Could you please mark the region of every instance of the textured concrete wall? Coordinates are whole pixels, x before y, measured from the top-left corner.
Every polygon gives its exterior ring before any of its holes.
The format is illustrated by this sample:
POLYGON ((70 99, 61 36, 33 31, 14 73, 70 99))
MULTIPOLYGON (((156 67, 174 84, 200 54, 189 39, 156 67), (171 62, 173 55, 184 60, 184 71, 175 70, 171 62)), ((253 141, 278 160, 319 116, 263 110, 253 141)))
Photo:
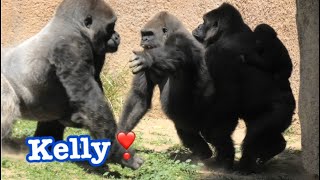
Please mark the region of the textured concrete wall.
POLYGON ((319 175, 319 0, 297 0, 297 20, 299 35, 299 39, 301 54, 301 76, 300 99, 300 111, 299 113, 300 117, 302 134, 303 162, 304 166, 310 173, 319 175))
MULTIPOLYGON (((122 43, 118 52, 108 60, 112 65, 118 68, 122 68, 126 66, 132 50, 139 48, 139 30, 151 16, 162 10, 168 10, 182 20, 189 30, 193 29, 201 22, 203 14, 208 11, 219 6, 224 1, 220 0, 201 0, 203 1, 190 0, 186 1, 182 0, 110 0, 106 1, 111 5, 119 16, 119 20, 117 25, 117 29, 122 37, 122 43)), ((296 9, 294 0, 283 0, 285 1, 269 0, 264 1, 256 0, 250 0, 246 1, 238 0, 227 1, 236 6, 241 12, 246 22, 253 28, 258 24, 263 22, 271 25, 277 30, 280 38, 288 48, 295 65, 295 71, 292 80, 294 84, 294 89, 297 90, 299 86, 299 52, 296 27, 295 18, 296 9)), ((8 45, 20 42, 37 33, 48 21, 51 18, 56 7, 62 0, 53 0, 49 1, 43 0, 1 0, 1 32, 1 45, 8 45)))
MULTIPOLYGON (((130 0, 106 0, 114 9, 118 16, 118 23, 116 28, 122 37, 122 42, 117 53, 108 58, 107 68, 111 66, 113 70, 128 69, 128 61, 132 54, 132 50, 139 49, 140 29, 147 21, 151 17, 158 12, 162 10, 166 10, 174 14, 181 20, 182 20, 189 30, 193 29, 202 21, 202 17, 204 13, 217 7, 223 3, 223 0, 130 0)), ((296 23, 295 19, 296 11, 295 0, 284 0, 280 1, 276 0, 245 0, 226 0, 230 3, 237 7, 243 16, 245 21, 252 28, 261 23, 267 23, 273 26, 288 49, 294 64, 294 71, 291 80, 296 98, 298 100, 299 80, 299 57, 300 57, 298 44, 296 23)), ((1 0, 1 32, 1 45, 11 45, 22 41, 38 32, 48 21, 52 17, 55 7, 63 0, 1 0)), ((159 105, 155 102, 154 107, 159 110, 159 105)), ((293 119, 297 119, 296 115, 293 119)))

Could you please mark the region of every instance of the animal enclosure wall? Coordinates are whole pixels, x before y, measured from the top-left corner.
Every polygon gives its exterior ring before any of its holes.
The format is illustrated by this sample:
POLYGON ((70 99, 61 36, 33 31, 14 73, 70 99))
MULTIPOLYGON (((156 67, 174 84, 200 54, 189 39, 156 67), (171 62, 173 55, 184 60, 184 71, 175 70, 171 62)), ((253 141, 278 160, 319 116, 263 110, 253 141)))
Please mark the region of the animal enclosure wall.
MULTIPOLYGON (((224 1, 222 0, 203 0, 199 1, 195 0, 124 0, 108 0, 107 2, 111 5, 118 15, 118 23, 116 27, 122 38, 122 42, 117 53, 108 58, 107 67, 115 71, 128 69, 128 61, 132 55, 132 50, 139 49, 140 33, 140 28, 146 23, 148 19, 161 10, 166 10, 177 16, 187 27, 190 31, 196 27, 202 20, 202 15, 206 12, 221 5, 224 1)), ((239 0, 229 0, 227 1, 239 9, 246 23, 252 28, 261 23, 271 24, 278 33, 280 38, 284 43, 288 49, 294 64, 294 71, 291 80, 296 99, 298 99, 299 79, 299 50, 296 23, 296 4, 295 0, 285 0, 281 1, 273 0, 268 0, 264 1, 256 0, 245 1, 239 0)), ((1 32, 1 46, 9 46, 18 43, 30 37, 35 34, 49 21, 53 14, 56 7, 63 0, 1 0, 1 32)))

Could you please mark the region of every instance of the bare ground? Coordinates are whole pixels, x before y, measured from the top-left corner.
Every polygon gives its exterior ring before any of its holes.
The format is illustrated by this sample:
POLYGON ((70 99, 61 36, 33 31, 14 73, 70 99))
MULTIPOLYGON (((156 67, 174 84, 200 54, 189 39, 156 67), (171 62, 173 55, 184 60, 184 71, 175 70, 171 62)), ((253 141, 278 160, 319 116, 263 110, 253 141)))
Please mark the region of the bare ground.
MULTIPOLYGON (((227 179, 231 180, 236 179, 253 180, 257 179, 260 180, 307 180, 315 178, 308 177, 301 165, 301 141, 300 126, 298 121, 294 121, 288 133, 285 133, 285 137, 287 141, 287 150, 277 156, 262 168, 262 173, 243 176, 234 172, 226 172, 222 170, 210 168, 204 166, 200 169, 201 179, 227 179)), ((152 111, 148 113, 146 117, 142 119, 138 126, 134 130, 138 140, 145 149, 157 152, 177 153, 172 158, 184 161, 190 158, 190 156, 183 154, 186 152, 174 152, 175 147, 181 143, 177 135, 172 121, 166 118, 167 117, 157 110, 160 107, 154 107, 152 111)), ((241 157, 240 147, 246 131, 244 123, 241 120, 233 135, 233 139, 235 143, 236 151, 236 161, 241 157)), ((21 149, 17 152, 12 154, 13 150, 11 149, 2 149, 4 153, 11 158, 21 160, 25 158, 26 149, 21 149), (10 153, 5 153, 9 151, 10 153)), ((197 163, 193 158, 191 161, 197 163)))
MULTIPOLYGON (((301 164, 301 141, 300 126, 297 120, 294 122, 290 129, 290 132, 285 134, 285 137, 287 141, 287 148, 284 152, 277 156, 263 167, 262 172, 258 174, 246 175, 246 176, 235 173, 226 172, 222 170, 212 169, 203 166, 200 171, 203 179, 240 179, 249 180, 253 179, 270 180, 286 179, 303 180, 314 179, 307 176, 301 164)), ((143 145, 148 149, 155 151, 169 151, 175 145, 180 143, 179 139, 176 133, 173 123, 160 113, 160 118, 152 118, 157 115, 151 115, 152 112, 148 114, 147 118, 143 119, 139 125, 134 130, 137 136, 143 139, 143 145)), ((244 123, 241 120, 233 135, 233 139, 237 150, 236 159, 238 159, 242 156, 239 150, 246 131, 244 123)))

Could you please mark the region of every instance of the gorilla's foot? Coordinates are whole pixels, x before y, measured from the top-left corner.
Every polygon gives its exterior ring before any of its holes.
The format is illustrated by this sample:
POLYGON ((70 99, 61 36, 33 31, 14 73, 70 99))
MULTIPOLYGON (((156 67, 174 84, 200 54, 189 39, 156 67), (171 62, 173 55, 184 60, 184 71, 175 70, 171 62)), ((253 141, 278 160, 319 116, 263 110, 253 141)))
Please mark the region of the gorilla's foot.
POLYGON ((256 163, 259 165, 260 165, 264 164, 270 160, 275 156, 279 154, 285 150, 286 146, 286 142, 283 138, 283 140, 279 142, 279 143, 272 146, 270 146, 270 148, 263 151, 261 155, 256 159, 256 163))
POLYGON ((214 169, 219 168, 229 171, 229 170, 233 170, 234 164, 234 159, 230 158, 222 158, 216 157, 212 159, 208 159, 203 161, 207 167, 214 169))
POLYGON ((257 163, 254 158, 241 158, 240 162, 239 163, 236 168, 237 171, 241 174, 246 175, 254 173, 258 173, 259 171, 260 164, 257 163))
POLYGON ((203 160, 204 160, 208 159, 212 157, 212 153, 211 149, 204 147, 206 148, 194 148, 190 151, 192 151, 192 156, 193 156, 197 158, 202 161, 203 160))

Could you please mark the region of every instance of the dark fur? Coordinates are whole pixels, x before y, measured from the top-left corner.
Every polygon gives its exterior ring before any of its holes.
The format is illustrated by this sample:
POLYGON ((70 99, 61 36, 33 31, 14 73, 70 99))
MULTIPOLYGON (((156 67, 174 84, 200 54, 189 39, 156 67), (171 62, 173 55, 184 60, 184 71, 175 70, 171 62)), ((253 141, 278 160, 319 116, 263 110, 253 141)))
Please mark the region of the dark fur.
POLYGON ((104 139, 110 139, 113 143, 110 155, 112 161, 119 162, 129 167, 136 169, 142 164, 142 160, 132 154, 133 157, 128 161, 122 160, 122 154, 126 151, 118 143, 115 139, 117 128, 113 113, 105 99, 99 75, 102 69, 104 62, 106 53, 116 52, 120 42, 120 38, 118 33, 114 31, 114 26, 116 21, 116 17, 112 9, 102 0, 64 0, 57 9, 54 17, 41 32, 16 47, 1 58, 1 78, 6 79, 8 83, 1 83, 1 97, 8 99, 9 95, 15 100, 16 95, 18 98, 15 107, 10 107, 12 101, 6 102, 1 100, 1 124, 10 123, 17 118, 32 119, 39 121, 35 136, 53 136, 57 142, 62 139, 65 126, 82 127, 89 129, 93 138, 104 139), (2 88, 3 85, 9 87, 6 89, 13 89, 13 92, 7 92, 7 90, 2 88), (12 112, 16 114, 7 114, 12 112), (21 110, 16 113, 17 109, 21 110))
MULTIPOLYGON (((136 57, 132 60, 130 66, 135 74, 132 87, 124 108, 120 121, 120 129, 126 131, 131 131, 151 107, 151 101, 155 86, 158 86, 160 90, 160 98, 163 110, 166 114, 174 123, 178 134, 183 144, 191 150, 193 154, 203 159, 212 157, 212 152, 208 145, 208 141, 216 147, 218 154, 216 158, 220 160, 233 159, 234 150, 232 144, 230 127, 221 122, 213 123, 214 119, 222 119, 228 113, 218 114, 222 117, 213 117, 212 100, 214 89, 203 59, 203 54, 202 45, 198 43, 176 18, 166 12, 161 12, 148 22, 142 30, 142 39, 141 44, 145 49, 144 51, 135 53, 136 57), (231 152, 224 151, 226 146, 231 147, 231 152)), ((233 117, 234 128, 237 123, 237 119, 233 117)))
MULTIPOLYGON (((204 17, 204 24, 200 25, 193 33, 196 38, 206 46, 206 60, 208 68, 216 87, 216 99, 215 108, 228 111, 238 117, 243 118, 247 126, 247 133, 242 146, 242 157, 240 161, 240 169, 246 172, 256 171, 257 166, 266 162, 285 149, 286 142, 281 134, 290 126, 295 106, 295 102, 288 79, 291 75, 292 67, 291 60, 284 46, 276 37, 275 30, 259 26, 254 34, 243 21, 240 14, 235 8, 225 2, 222 6, 208 13, 204 17), (280 76, 281 82, 276 79, 275 76, 280 76)), ((231 122, 229 127, 234 127, 231 122)), ((226 119, 221 121, 230 121, 226 119)))

